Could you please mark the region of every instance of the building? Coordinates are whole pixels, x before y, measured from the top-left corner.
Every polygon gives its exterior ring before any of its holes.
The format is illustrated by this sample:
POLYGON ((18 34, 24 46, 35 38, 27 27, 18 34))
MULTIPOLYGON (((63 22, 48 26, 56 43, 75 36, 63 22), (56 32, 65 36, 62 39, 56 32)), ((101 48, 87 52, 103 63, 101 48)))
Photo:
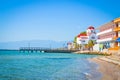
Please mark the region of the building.
POLYGON ((109 22, 97 28, 98 31, 99 29, 99 32, 97 34, 98 37, 97 42, 99 45, 103 45, 105 49, 106 48, 108 48, 112 47, 110 48, 114 47, 114 39, 113 39, 115 35, 114 29, 116 26, 112 20, 111 22, 109 22))
POLYGON ((89 28, 85 31, 87 32, 88 40, 92 40, 96 41, 97 39, 95 28, 92 26, 88 27, 89 28))
POLYGON ((90 40, 94 40, 95 42, 97 38, 96 34, 95 29, 93 26, 91 26, 87 28, 86 32, 80 33, 77 37, 77 43, 80 44, 88 44, 89 39, 90 40))
POLYGON ((114 39, 115 41, 114 50, 118 50, 120 47, 120 18, 118 18, 114 20, 114 23, 116 27, 114 29, 115 34, 114 39))
POLYGON ((87 44, 88 42, 88 37, 86 33, 82 33, 78 35, 77 38, 77 44, 87 44))
POLYGON ((68 42, 67 45, 68 50, 72 50, 70 49, 74 48, 73 43, 72 42, 68 42))
POLYGON ((97 35, 98 36, 97 43, 100 45, 98 46, 103 49, 105 48, 111 50, 118 50, 120 44, 117 40, 119 39, 120 35, 120 18, 118 18, 105 24, 97 28, 97 29, 99 32, 98 31, 97 35), (100 47, 100 46, 104 46, 102 47, 100 47))

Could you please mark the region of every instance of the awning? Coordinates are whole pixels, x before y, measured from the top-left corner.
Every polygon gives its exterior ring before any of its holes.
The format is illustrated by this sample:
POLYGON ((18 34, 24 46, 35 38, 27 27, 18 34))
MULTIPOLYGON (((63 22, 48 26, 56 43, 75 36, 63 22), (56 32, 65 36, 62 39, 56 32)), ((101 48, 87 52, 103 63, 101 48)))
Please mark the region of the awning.
POLYGON ((120 37, 115 40, 118 42, 120 42, 120 37))

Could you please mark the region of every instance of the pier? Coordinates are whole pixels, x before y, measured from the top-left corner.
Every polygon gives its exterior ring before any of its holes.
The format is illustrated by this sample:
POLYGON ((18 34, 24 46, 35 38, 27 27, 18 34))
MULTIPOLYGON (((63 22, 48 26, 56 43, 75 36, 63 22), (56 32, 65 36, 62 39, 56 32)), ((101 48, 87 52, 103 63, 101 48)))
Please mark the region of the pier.
POLYGON ((61 49, 52 49, 48 48, 34 47, 20 47, 19 50, 19 52, 28 52, 32 53, 35 52, 39 52, 52 53, 70 53, 78 51, 79 50, 75 50, 61 49))

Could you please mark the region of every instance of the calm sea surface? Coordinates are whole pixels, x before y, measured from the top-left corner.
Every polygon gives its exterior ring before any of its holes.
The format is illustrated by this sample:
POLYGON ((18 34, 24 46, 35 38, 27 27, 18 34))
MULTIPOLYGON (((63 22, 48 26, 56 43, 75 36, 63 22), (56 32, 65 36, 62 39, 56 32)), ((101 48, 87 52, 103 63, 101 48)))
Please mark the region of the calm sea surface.
POLYGON ((101 74, 98 70, 97 71, 98 65, 87 60, 88 58, 97 57, 97 55, 74 54, 60 53, 26 53, 20 53, 17 51, 0 51, 0 80, 100 80, 101 76, 101 74))

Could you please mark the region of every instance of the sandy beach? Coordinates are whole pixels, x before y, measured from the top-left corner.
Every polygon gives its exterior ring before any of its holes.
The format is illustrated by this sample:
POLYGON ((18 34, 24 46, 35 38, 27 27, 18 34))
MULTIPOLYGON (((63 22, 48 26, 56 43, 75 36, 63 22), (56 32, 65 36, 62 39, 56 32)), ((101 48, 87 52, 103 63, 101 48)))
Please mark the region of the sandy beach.
POLYGON ((102 60, 101 60, 98 58, 93 58, 89 60, 96 63, 99 65, 99 68, 98 68, 101 73, 103 74, 102 79, 103 80, 120 80, 120 66, 106 61, 102 60))

